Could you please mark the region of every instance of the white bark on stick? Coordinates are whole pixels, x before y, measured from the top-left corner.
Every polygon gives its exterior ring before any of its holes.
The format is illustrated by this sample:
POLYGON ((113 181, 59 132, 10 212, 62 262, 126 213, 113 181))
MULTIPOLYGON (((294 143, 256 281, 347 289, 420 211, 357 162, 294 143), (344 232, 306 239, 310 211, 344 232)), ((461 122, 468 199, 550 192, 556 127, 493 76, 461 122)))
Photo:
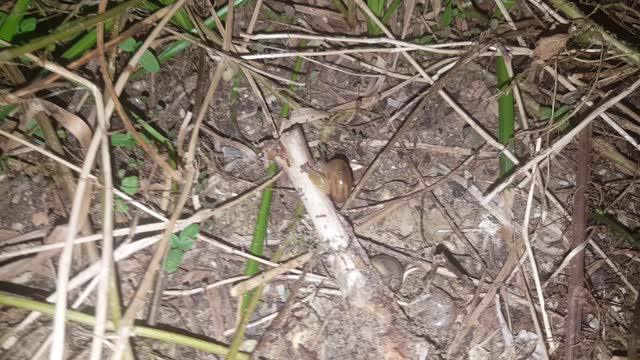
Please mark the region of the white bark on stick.
POLYGON ((289 179, 301 198, 317 232, 321 254, 340 287, 347 304, 352 309, 359 312, 364 324, 376 323, 375 329, 365 326, 361 328, 363 341, 365 339, 378 349, 385 359, 419 359, 426 349, 401 327, 402 321, 396 321, 404 316, 389 290, 378 281, 378 275, 372 271, 366 254, 354 236, 352 228, 341 216, 328 196, 315 186, 307 174, 312 160, 302 130, 298 125, 283 134, 280 141, 286 153, 276 159, 287 174, 289 179))

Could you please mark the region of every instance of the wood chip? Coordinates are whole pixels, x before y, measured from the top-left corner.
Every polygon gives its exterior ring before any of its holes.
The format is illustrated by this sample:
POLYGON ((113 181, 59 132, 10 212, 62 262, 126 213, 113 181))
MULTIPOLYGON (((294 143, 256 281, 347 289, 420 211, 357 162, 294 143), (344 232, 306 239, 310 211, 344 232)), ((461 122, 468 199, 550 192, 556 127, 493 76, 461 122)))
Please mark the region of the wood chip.
POLYGON ((566 46, 568 38, 568 34, 557 34, 542 38, 537 41, 536 46, 534 50, 534 55, 540 58, 541 60, 546 61, 552 58, 560 53, 566 46))

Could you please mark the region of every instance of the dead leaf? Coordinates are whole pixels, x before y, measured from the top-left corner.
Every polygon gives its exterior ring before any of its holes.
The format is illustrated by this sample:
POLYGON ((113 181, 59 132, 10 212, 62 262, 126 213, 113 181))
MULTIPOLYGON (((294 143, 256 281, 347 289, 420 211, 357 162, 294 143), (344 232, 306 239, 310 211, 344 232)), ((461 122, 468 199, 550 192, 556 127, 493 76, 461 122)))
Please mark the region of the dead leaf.
POLYGON ((42 99, 34 99, 29 104, 30 110, 37 112, 42 111, 47 113, 51 117, 59 123, 76 138, 84 149, 87 149, 92 137, 92 130, 80 117, 53 103, 42 99))
POLYGON ((36 212, 32 214, 31 221, 34 226, 45 226, 49 225, 49 217, 47 213, 43 212, 36 212))
POLYGON ((431 0, 431 5, 432 11, 424 15, 425 20, 430 20, 435 19, 442 9, 442 1, 440 0, 431 0))
MULTIPOLYGON (((60 249, 38 252, 34 257, 22 258, 12 262, 7 263, 0 268, 0 281, 12 280, 17 276, 25 272, 34 272, 46 276, 52 275, 46 265, 45 265, 48 260, 59 253, 60 249)), ((50 234, 45 238, 44 243, 49 244, 64 242, 68 229, 67 225, 62 225, 54 228, 50 234)))
POLYGON ((568 34, 557 34, 542 38, 537 41, 536 46, 534 50, 534 55, 540 58, 541 60, 546 61, 550 59, 560 53, 566 46, 568 38, 568 34))
POLYGON ((329 117, 330 115, 328 112, 319 110, 312 108, 300 108, 292 111, 289 119, 284 119, 282 122, 281 131, 283 132, 292 126, 296 124, 304 124, 329 117))

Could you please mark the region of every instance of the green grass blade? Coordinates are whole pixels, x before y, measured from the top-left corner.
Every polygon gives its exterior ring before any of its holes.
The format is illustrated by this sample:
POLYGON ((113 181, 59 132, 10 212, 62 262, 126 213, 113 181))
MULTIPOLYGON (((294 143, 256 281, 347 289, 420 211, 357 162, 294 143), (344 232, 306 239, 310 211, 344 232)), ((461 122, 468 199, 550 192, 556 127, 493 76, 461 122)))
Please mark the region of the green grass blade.
MULTIPOLYGON (((273 193, 272 187, 268 185, 262 192, 262 197, 255 229, 249 251, 252 255, 259 256, 263 255, 264 246, 267 230, 273 193)), ((252 276, 256 274, 260 271, 258 262, 254 260, 250 259, 246 262, 245 275, 252 276)), ((267 176, 272 177, 277 171, 277 166, 275 163, 271 163, 267 169, 267 176)), ((244 312, 250 300, 252 292, 249 292, 244 295, 242 310, 244 312)))
POLYGON ((0 39, 5 40, 3 41, 11 42, 14 36, 19 32, 20 24, 26 12, 30 2, 30 0, 18 0, 0 27, 0 39))
MULTIPOLYGON (((78 40, 62 54, 62 58, 68 61, 75 59, 82 55, 96 44, 96 29, 92 29, 86 34, 78 40)), ((185 11, 181 8, 172 19, 172 22, 184 29, 190 32, 194 28, 185 11)), ((149 11, 156 11, 162 7, 145 0, 142 4, 143 8, 149 11)), ((105 24, 105 32, 109 32, 113 25, 113 21, 107 21, 105 24)), ((165 1, 163 3, 167 2, 166 6, 175 2, 175 1, 165 1)))
MULTIPOLYGON (((183 29, 187 31, 190 31, 195 28, 188 16, 187 12, 182 8, 172 17, 172 21, 174 22, 183 29)), ((159 0, 164 5, 171 5, 175 3, 175 0, 159 0)))
MULTIPOLYGON (((234 355, 238 350, 244 338, 244 334, 251 315, 255 309, 262 295, 264 286, 262 285, 257 288, 245 294, 243 297, 240 314, 241 318, 232 342, 230 346, 230 360, 234 360, 234 355)), ((264 240, 266 233, 270 211, 272 195, 272 187, 268 186, 263 191, 261 204, 253 240, 252 241, 250 251, 253 255, 260 256, 263 254, 264 244, 264 240)), ((301 71, 304 64, 304 59, 298 56, 295 62, 291 80, 296 81, 299 77, 301 71)), ((252 276, 258 273, 259 269, 259 265, 256 261, 249 259, 246 264, 245 275, 252 276)), ((267 175, 271 177, 276 174, 278 169, 276 164, 272 162, 267 169, 267 175)), ((289 103, 284 103, 280 113, 281 117, 286 118, 289 116, 289 103)), ((273 256, 272 261, 279 261, 282 251, 280 248, 273 256)), ((300 47, 306 47, 307 41, 302 41, 300 47)), ((289 85, 290 89, 293 90, 293 85, 289 85)))
POLYGON ((589 218, 595 221, 600 224, 605 225, 608 231, 616 237, 625 240, 628 244, 637 248, 640 248, 640 235, 621 223, 611 215, 604 212, 600 210, 594 210, 589 212, 589 218))
MULTIPOLYGON (((367 0, 367 5, 376 16, 376 17, 380 18, 382 15, 386 5, 386 0, 367 0)), ((383 31, 371 20, 373 19, 367 18, 367 26, 369 35, 374 36, 380 35, 383 31)))
POLYGON ((65 41, 85 31, 94 27, 99 23, 103 23, 121 14, 127 9, 140 3, 143 0, 130 0, 108 10, 102 14, 68 24, 54 33, 34 39, 21 46, 10 48, 0 51, 0 61, 5 62, 28 53, 36 51, 47 47, 58 42, 65 41))
MULTIPOLYGON (((75 59, 82 55, 88 50, 92 48, 96 43, 96 39, 97 29, 92 29, 79 39, 61 55, 62 58, 68 61, 75 59)), ((113 20, 105 21, 104 28, 105 26, 105 33, 110 32, 113 26, 113 20)))
POLYGON ((393 1, 389 6, 385 12, 381 20, 385 25, 389 24, 390 19, 393 14, 398 10, 403 1, 401 0, 393 0, 393 1))
MULTIPOLYGON (((293 72, 291 76, 291 81, 297 81, 302 70, 304 63, 304 59, 300 57, 297 57, 293 68, 293 72)), ((288 102, 285 102, 282 107, 280 114, 281 118, 288 118, 289 116, 290 107, 288 102)), ((305 39, 300 42, 300 47, 303 48, 306 46, 307 42, 305 39)), ((289 88, 290 91, 294 91, 295 87, 290 83, 289 88)))
MULTIPOLYGON (((510 88, 511 82, 503 56, 498 58, 496 60, 497 71, 496 69, 497 83, 497 87, 502 93, 498 100, 499 104, 499 132, 498 136, 500 143, 506 146, 509 150, 513 150, 514 128, 514 105, 513 94, 510 88)), ((510 172, 514 167, 513 161, 501 153, 500 158, 500 174, 504 175, 510 172)))
POLYGON ((10 104, 12 105, 8 105, 0 106, 0 125, 3 121, 3 120, 19 107, 19 106, 15 104, 10 104))
MULTIPOLYGON (((133 325, 133 335, 140 337, 159 340, 168 343, 182 345, 213 354, 224 356, 228 354, 228 349, 226 346, 187 335, 158 329, 150 327, 133 325)), ((46 303, 14 295, 8 292, 0 291, 0 305, 13 307, 41 313, 49 316, 53 315, 55 311, 54 304, 46 303)), ((68 320, 91 326, 95 326, 95 317, 75 310, 66 310, 66 317, 68 320)), ((249 360, 249 355, 245 353, 239 353, 234 357, 239 360, 249 360)), ((107 324, 107 330, 114 331, 113 322, 109 321, 107 324)), ((7 339, 0 339, 3 341, 7 339)))

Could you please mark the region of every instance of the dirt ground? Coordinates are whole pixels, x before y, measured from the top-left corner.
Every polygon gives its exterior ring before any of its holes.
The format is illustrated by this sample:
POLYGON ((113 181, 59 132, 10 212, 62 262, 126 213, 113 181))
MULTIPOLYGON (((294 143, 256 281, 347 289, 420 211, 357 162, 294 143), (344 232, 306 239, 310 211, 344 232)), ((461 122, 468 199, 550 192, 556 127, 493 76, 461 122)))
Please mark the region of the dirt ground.
MULTIPOLYGON (((570 250, 578 149, 575 138, 539 170, 534 193, 527 208, 530 185, 522 176, 487 205, 481 200, 502 179, 498 151, 464 121, 440 96, 433 96, 409 112, 400 109, 430 86, 414 80, 393 94, 351 111, 331 112, 337 105, 378 95, 403 81, 371 71, 341 55, 328 55, 304 62, 298 81, 304 83, 289 93, 302 106, 332 113, 330 117, 304 124, 303 130, 314 158, 341 156, 348 158, 356 185, 371 164, 379 160, 379 168, 365 181, 354 201, 341 210, 369 258, 387 253, 402 264, 401 280, 392 294, 402 310, 390 316, 405 321, 413 336, 426 343, 426 359, 557 359, 564 358, 570 269, 560 267, 570 250), (406 120, 413 123, 394 148, 383 152, 384 146, 406 120), (523 244, 523 232, 527 232, 537 267, 533 272, 523 244), (502 275, 513 251, 520 265, 502 275), (557 198, 555 205, 542 195, 547 190, 557 198)), ((628 335, 633 329, 640 265, 635 234, 639 224, 636 178, 639 152, 600 120, 593 121, 593 137, 608 141, 637 167, 629 173, 594 148, 587 191, 590 212, 608 213, 607 219, 592 217, 588 224, 593 244, 585 248, 582 330, 579 358, 606 359, 626 353, 628 335)), ((310 359, 371 359, 372 350, 362 338, 361 314, 349 307, 322 256, 318 255, 305 270, 314 275, 299 283, 291 272, 269 281, 248 327, 242 349, 250 352, 261 341, 260 357, 272 359, 300 356, 310 359), (285 309, 288 317, 273 328, 274 316, 285 309), (303 349, 292 353, 292 344, 304 344, 303 349)), ((178 270, 168 275, 157 318, 157 327, 225 344, 232 342, 240 299, 229 294, 233 282, 218 282, 243 275, 246 258, 222 249, 221 244, 247 253, 255 230, 261 192, 253 191, 250 196, 201 223, 199 231, 211 241, 198 241, 184 256, 178 270)), ((239 71, 225 75, 211 103, 196 150, 197 177, 181 218, 203 209, 218 207, 264 182, 267 161, 262 150, 272 138, 271 125, 248 78, 239 71)), ((72 201, 53 178, 57 167, 42 154, 11 153, 8 169, 0 175, 0 252, 9 252, 44 244, 43 235, 67 222, 72 201), (17 235, 35 233, 29 241, 13 241, 17 235)), ((194 46, 161 66, 161 72, 128 82, 123 99, 175 145, 186 113, 194 111, 202 87, 198 82, 199 73, 211 74, 216 65, 194 46)), ((444 89, 487 133, 497 136, 499 108, 495 56, 476 57, 447 77, 444 89)), ((286 260, 318 246, 319 237, 310 218, 296 214, 301 198, 285 175, 275 183, 263 259, 269 259, 282 248, 286 260)), ((295 25, 329 35, 365 35, 364 17, 353 27, 324 0, 297 3, 265 2, 265 6, 282 17, 261 14, 254 33, 295 31, 295 25)), ((121 178, 135 174, 141 187, 132 197, 154 209, 175 205, 178 190, 166 188, 166 176, 140 147, 112 147, 111 157, 117 187, 121 178)), ((0 290, 43 300, 55 290, 58 251, 0 260, 0 290)), ((14 331, 30 312, 3 306, 0 317, 1 359, 30 359, 50 333, 52 318, 42 316, 19 331, 14 331)), ((571 93, 528 57, 515 57, 513 65, 523 97, 550 106, 555 93, 559 105, 576 106, 571 93)), ((540 138, 544 150, 564 135, 561 131, 547 131, 548 120, 532 115, 525 130, 517 119, 514 152, 526 164, 540 138)), ((154 248, 147 247, 116 263, 123 306, 127 305, 146 272, 154 248)), ((219 359, 224 358, 187 347, 141 338, 132 339, 138 359, 219 359)), ((452 27, 436 32, 436 37, 452 41, 478 40, 480 31, 497 31, 488 24, 456 18, 452 27)), ((412 77, 417 72, 396 53, 353 53, 358 60, 412 77)), ((92 339, 91 327, 76 324, 67 326, 69 359, 85 359, 92 339)), ((158 221, 132 206, 116 211, 114 230, 158 221)), ((587 83, 593 68, 575 61, 570 55, 560 55, 549 61, 562 75, 583 74, 587 83)), ((294 56, 260 62, 268 74, 290 79, 294 56)), ((236 9, 234 34, 245 32, 254 9, 254 3, 236 9)), ((94 232, 99 232, 102 212, 100 188, 95 188, 89 214, 94 232)), ((439 25, 414 13, 405 39, 417 39, 427 31, 424 24, 439 25)), ((93 261, 87 246, 75 247, 73 275, 93 261)), ((450 57, 416 50, 411 54, 424 69, 450 57)), ((83 158, 76 141, 69 137, 63 140, 67 159, 79 165, 83 158)), ((263 89, 268 112, 279 122, 282 99, 263 89)), ((272 40, 271 46, 301 51, 322 45, 318 42, 302 46, 297 40, 272 40)), ((70 91, 54 99, 57 104, 72 110, 79 96, 70 91)), ((77 310, 93 313, 97 299, 90 295, 77 310)), ((148 234, 115 237, 116 245, 145 238, 148 234)), ((75 112, 86 120, 94 105, 90 100, 75 112)), ((401 34, 403 19, 399 14, 391 19, 391 30, 401 34)), ((635 112, 640 93, 634 92, 623 102, 635 112)), ((109 134, 126 132, 120 120, 114 117, 109 134)), ((525 6, 514 9, 517 22, 530 18, 525 6)), ((587 105, 570 121, 573 127, 591 111, 587 105)), ((525 35, 525 43, 532 48, 543 34, 525 35)), ((136 319, 145 324, 151 306, 149 301, 136 319)), ((598 58, 575 45, 576 56, 598 58)), ((615 88, 634 81, 633 77, 619 80, 615 88)), ((614 119, 627 116, 616 109, 614 119)), ((492 1, 479 7, 493 10, 492 1)), ((609 62, 608 70, 624 65, 609 62)))

